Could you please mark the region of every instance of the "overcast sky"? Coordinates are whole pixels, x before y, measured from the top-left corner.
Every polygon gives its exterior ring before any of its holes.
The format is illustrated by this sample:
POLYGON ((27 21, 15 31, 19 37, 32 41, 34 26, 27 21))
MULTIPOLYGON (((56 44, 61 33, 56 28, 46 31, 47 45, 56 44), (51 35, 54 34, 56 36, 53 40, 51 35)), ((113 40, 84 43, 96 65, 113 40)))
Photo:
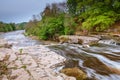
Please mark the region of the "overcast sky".
POLYGON ((32 17, 32 15, 36 14, 36 15, 43 11, 46 5, 46 4, 50 3, 48 4, 55 2, 62 2, 66 0, 0 0, 0 21, 7 22, 13 22, 17 23, 29 21, 32 17))

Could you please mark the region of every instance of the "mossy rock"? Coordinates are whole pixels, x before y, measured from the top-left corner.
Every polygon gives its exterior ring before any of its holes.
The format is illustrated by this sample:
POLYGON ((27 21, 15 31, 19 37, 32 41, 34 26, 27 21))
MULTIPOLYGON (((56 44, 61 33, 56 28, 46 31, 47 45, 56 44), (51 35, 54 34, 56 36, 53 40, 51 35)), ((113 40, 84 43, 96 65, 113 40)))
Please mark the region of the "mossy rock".
POLYGON ((83 40, 82 39, 78 39, 78 44, 83 44, 83 40))
POLYGON ((62 36, 60 36, 59 39, 60 43, 67 43, 69 41, 69 37, 64 35, 62 36))
POLYGON ((74 68, 66 68, 61 70, 60 72, 61 72, 69 76, 73 76, 74 77, 78 80, 84 80, 88 77, 87 76, 83 71, 76 67, 74 68))
POLYGON ((98 45, 98 41, 91 41, 91 43, 90 41, 88 45, 93 46, 97 46, 98 45))
POLYGON ((75 37, 75 35, 73 36, 67 35, 63 35, 59 37, 59 38, 60 43, 65 43, 78 44, 82 44, 83 42, 83 40, 81 39, 78 38, 80 37, 75 37))
POLYGON ((5 45, 0 45, 0 48, 11 48, 12 46, 12 44, 3 44, 5 45))

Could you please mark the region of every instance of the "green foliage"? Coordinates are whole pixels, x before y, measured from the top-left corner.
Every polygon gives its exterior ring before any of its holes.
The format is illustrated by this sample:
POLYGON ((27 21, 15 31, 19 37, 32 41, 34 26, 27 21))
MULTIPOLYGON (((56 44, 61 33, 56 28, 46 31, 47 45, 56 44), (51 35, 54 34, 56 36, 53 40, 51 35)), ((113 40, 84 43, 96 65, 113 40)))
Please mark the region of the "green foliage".
POLYGON ((77 4, 76 0, 68 0, 67 3, 69 5, 67 5, 69 9, 69 13, 73 15, 77 14, 75 13, 76 11, 77 4))
POLYGON ((44 20, 44 24, 43 22, 41 26, 40 24, 40 31, 39 29, 40 34, 39 32, 39 37, 42 39, 55 39, 56 37, 56 36, 64 34, 64 30, 63 21, 63 17, 59 16, 60 17, 48 17, 45 19, 44 20))
POLYGON ((12 30, 16 30, 16 26, 15 23, 10 23, 10 25, 12 29, 12 30))
POLYGON ((66 26, 68 27, 65 27, 64 31, 65 35, 73 34, 74 33, 74 29, 73 31, 70 27, 66 26))
POLYGON ((75 31, 79 31, 77 29, 85 31, 103 31, 109 28, 113 24, 117 21, 119 21, 120 19, 120 4, 119 0, 67 0, 67 2, 65 5, 64 2, 61 6, 61 4, 54 3, 50 5, 47 5, 43 12, 41 14, 42 19, 39 21, 34 15, 33 21, 31 21, 26 25, 25 29, 28 35, 32 35, 39 36, 40 39, 44 39, 45 40, 50 39, 54 40, 61 35, 69 35, 74 34, 75 31), (68 7, 65 7, 66 6, 68 7))
POLYGON ((26 25, 26 29, 25 29, 28 35, 32 35, 39 36, 40 39, 49 40, 47 39, 51 40, 49 39, 53 40, 57 40, 60 35, 69 34, 73 34, 74 32, 73 28, 71 28, 75 26, 73 20, 70 18, 65 17, 64 9, 63 6, 65 6, 65 4, 64 3, 60 4, 57 4, 55 3, 51 5, 47 5, 45 9, 41 14, 42 18, 41 21, 39 21, 35 22, 35 20, 31 21, 26 25), (62 8, 60 8, 61 6, 62 5, 62 8))
POLYGON ((91 30, 94 31, 92 30, 97 31, 103 31, 107 29, 114 23, 115 23, 115 20, 116 22, 119 15, 113 11, 108 9, 108 10, 101 8, 95 8, 97 9, 92 8, 90 9, 84 13, 82 14, 84 15, 79 15, 85 19, 85 20, 82 24, 82 28, 85 29, 89 30, 90 32, 91 30))
POLYGON ((84 22, 83 23, 83 29, 86 29, 90 31, 90 30, 101 31, 102 31, 110 27, 110 25, 112 25, 115 21, 116 20, 107 16, 101 15, 100 15, 92 18, 91 17, 89 18, 84 22))
POLYGON ((33 34, 31 35, 36 35, 38 31, 36 30, 39 30, 36 24, 37 23, 35 23, 32 21, 28 22, 25 26, 25 30, 27 33, 27 35, 33 34))
POLYGON ((17 30, 21 30, 25 29, 25 27, 27 23, 25 22, 20 23, 16 24, 17 27, 16 28, 17 30))
POLYGON ((77 14, 78 19, 79 18, 79 20, 77 21, 82 22, 82 28, 83 30, 88 30, 88 31, 103 31, 109 28, 111 25, 114 24, 115 22, 120 20, 120 1, 119 0, 74 0, 74 3, 72 3, 71 1, 73 1, 73 0, 67 0, 68 10, 70 14, 71 7, 73 8, 74 7, 75 9, 73 9, 74 10, 74 13, 73 14, 77 14), (74 3, 76 3, 76 7, 74 3), (69 7, 70 5, 71 7, 69 7), (78 16, 78 15, 80 15, 78 16), (71 3, 70 3, 71 2, 71 3))
POLYGON ((16 30, 15 24, 13 23, 6 23, 0 22, 0 32, 6 32, 16 30))
POLYGON ((74 20, 74 18, 69 15, 65 15, 64 24, 64 28, 65 26, 64 31, 65 35, 67 35, 74 34, 76 26, 76 24, 74 20))
POLYGON ((119 0, 115 0, 114 5, 113 3, 114 7, 113 5, 114 9, 120 9, 120 1, 119 0))
POLYGON ((64 35, 64 34, 68 35, 66 34, 70 35, 68 34, 73 34, 74 32, 75 23, 73 19, 74 18, 69 17, 65 17, 65 14, 57 14, 57 16, 47 16, 49 15, 45 16, 44 15, 44 19, 43 17, 42 20, 37 22, 37 25, 34 24, 34 22, 29 22, 27 25, 26 30, 27 34, 32 35, 30 34, 37 36, 39 36, 40 39, 46 40, 50 39, 48 40, 57 40, 60 35, 64 35))
POLYGON ((23 51, 23 49, 19 49, 20 53, 21 55, 23 51))

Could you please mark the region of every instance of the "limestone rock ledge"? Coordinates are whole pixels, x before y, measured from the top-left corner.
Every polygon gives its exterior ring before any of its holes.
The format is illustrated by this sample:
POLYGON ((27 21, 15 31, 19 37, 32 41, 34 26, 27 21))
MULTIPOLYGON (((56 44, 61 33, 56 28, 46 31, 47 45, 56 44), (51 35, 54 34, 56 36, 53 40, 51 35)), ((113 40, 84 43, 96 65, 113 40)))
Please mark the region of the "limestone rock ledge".
POLYGON ((54 72, 53 68, 50 67, 53 66, 57 64, 62 63, 66 60, 65 58, 57 54, 46 47, 42 45, 38 45, 40 46, 34 46, 26 47, 17 51, 15 51, 11 49, 4 48, 0 48, 0 63, 5 63, 5 65, 1 65, 0 67, 5 68, 6 72, 2 71, 4 72, 0 74, 0 80, 77 80, 73 77, 69 77, 61 73, 58 73, 54 72))
POLYGON ((61 43, 66 43, 79 44, 85 45, 85 44, 89 45, 93 45, 98 44, 99 38, 96 37, 84 36, 70 35, 63 35, 59 37, 60 44, 61 43))

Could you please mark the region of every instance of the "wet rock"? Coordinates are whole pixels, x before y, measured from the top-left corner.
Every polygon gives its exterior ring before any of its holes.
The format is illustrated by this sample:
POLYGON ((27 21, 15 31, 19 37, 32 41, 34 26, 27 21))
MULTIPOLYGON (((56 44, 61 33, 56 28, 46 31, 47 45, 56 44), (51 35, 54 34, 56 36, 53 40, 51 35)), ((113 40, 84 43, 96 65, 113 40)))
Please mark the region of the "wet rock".
POLYGON ((74 68, 66 68, 61 70, 60 72, 64 73, 69 76, 73 76, 76 77, 77 80, 83 80, 87 78, 86 74, 78 68, 76 67, 74 68))
POLYGON ((69 77, 62 73, 60 73, 60 75, 63 79, 64 80, 76 80, 76 78, 74 77, 69 76, 69 77))
POLYGON ((113 39, 114 40, 118 43, 120 43, 120 34, 111 34, 107 35, 109 34, 103 34, 105 35, 101 35, 101 40, 109 40, 113 39))
POLYGON ((68 43, 69 41, 69 40, 68 36, 60 36, 59 39, 60 43, 68 43))
POLYGON ((12 44, 6 44, 5 43, 4 48, 11 48, 12 46, 12 44))

